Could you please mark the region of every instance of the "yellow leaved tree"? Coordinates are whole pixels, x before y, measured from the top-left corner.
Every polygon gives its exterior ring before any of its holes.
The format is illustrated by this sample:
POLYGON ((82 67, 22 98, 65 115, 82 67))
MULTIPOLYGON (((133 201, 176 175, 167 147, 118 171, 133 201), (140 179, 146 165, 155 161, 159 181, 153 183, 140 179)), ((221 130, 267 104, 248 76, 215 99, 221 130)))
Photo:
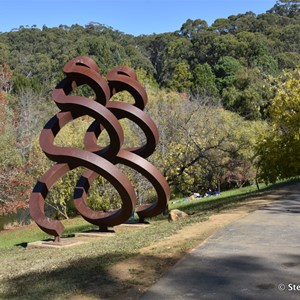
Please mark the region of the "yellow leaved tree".
POLYGON ((276 93, 273 101, 268 111, 269 111, 271 124, 271 130, 265 133, 257 147, 257 155, 258 159, 257 163, 259 170, 259 177, 268 182, 274 182, 279 179, 288 178, 300 175, 300 162, 299 158, 300 150, 300 69, 292 72, 286 73, 276 81, 276 93))

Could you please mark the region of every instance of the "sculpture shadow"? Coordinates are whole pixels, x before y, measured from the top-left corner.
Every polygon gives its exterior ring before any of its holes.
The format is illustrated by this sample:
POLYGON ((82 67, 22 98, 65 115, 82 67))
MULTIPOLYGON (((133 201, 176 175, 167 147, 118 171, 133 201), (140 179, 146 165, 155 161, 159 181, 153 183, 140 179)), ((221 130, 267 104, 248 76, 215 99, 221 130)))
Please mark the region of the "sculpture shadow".
MULTIPOLYGON (((117 251, 113 253, 86 258, 81 257, 77 260, 71 262, 63 267, 59 267, 52 271, 47 270, 41 271, 36 271, 32 272, 29 270, 22 275, 13 277, 2 281, 3 286, 5 286, 5 292, 0 295, 0 299, 52 299, 72 297, 74 294, 87 297, 93 297, 101 299, 112 299, 117 294, 123 294, 129 289, 130 294, 136 299, 141 292, 135 286, 131 281, 122 281, 112 274, 110 274, 107 268, 102 266, 101 262, 110 261, 112 264, 119 261, 125 257, 123 251, 117 251)), ((158 265, 162 263, 160 258, 156 257, 142 256, 138 256, 142 263, 151 260, 158 265)), ((169 260, 168 264, 175 264, 175 260, 169 260)))
MULTIPOLYGON (((154 290, 150 290, 148 294, 143 295, 130 281, 126 282, 119 280, 108 272, 106 268, 101 267, 101 260, 118 261, 125 254, 117 251, 114 253, 101 255, 91 258, 81 258, 64 267, 52 271, 28 272, 22 275, 5 280, 6 292, 0 295, 4 299, 35 299, 39 298, 46 299, 67 298, 75 294, 85 297, 92 297, 102 299, 118 299, 113 297, 122 295, 122 299, 166 299, 176 296, 181 297, 188 294, 188 299, 201 299, 200 295, 211 297, 222 295, 222 299, 260 299, 282 299, 286 296, 293 300, 293 294, 287 292, 278 291, 278 284, 282 283, 287 284, 294 278, 295 274, 291 269, 299 273, 300 255, 289 254, 280 256, 278 264, 272 265, 259 255, 230 255, 226 254, 215 256, 199 255, 196 262, 184 259, 180 263, 180 268, 170 270, 164 280, 171 290, 171 295, 167 288, 164 295, 154 290)), ((139 256, 143 262, 151 260, 155 263, 160 264, 162 260, 156 256, 139 256)), ((170 263, 175 264, 175 260, 170 263)))

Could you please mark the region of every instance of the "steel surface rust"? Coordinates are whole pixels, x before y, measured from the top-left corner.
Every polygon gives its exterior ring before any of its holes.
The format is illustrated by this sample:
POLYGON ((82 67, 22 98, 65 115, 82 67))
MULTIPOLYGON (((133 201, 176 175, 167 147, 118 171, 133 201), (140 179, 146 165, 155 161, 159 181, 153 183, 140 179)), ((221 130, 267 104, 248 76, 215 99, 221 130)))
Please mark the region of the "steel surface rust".
POLYGON ((106 230, 108 226, 115 226, 125 222, 129 219, 135 209, 142 223, 145 218, 154 216, 164 211, 167 206, 170 196, 170 190, 167 182, 160 172, 145 159, 153 153, 158 142, 159 134, 156 126, 150 117, 143 111, 147 103, 147 95, 144 89, 138 81, 135 73, 132 69, 125 66, 119 66, 112 69, 106 76, 106 81, 100 74, 97 64, 90 57, 80 56, 68 62, 63 69, 66 76, 56 87, 53 91, 52 96, 56 104, 61 111, 51 118, 45 126, 40 135, 40 146, 47 157, 56 163, 40 179, 35 186, 31 195, 29 204, 31 217, 43 231, 54 236, 56 241, 60 240, 64 227, 60 221, 51 219, 46 216, 44 210, 46 197, 51 187, 70 170, 79 167, 85 167, 86 169, 78 181, 74 190, 74 199, 75 207, 85 220, 106 230), (98 176, 102 176, 112 184, 119 194, 122 201, 121 208, 108 212, 92 210, 87 204, 87 197, 89 189, 93 182, 98 176), (64 126, 75 119, 85 115, 91 116, 94 120, 86 132, 84 139, 85 149, 78 149, 70 147, 61 147, 54 144, 55 137, 64 126), (143 205, 136 207, 137 200, 134 188, 129 180, 118 168, 116 164, 123 164, 135 170, 144 176, 153 186, 157 194, 157 199, 155 203, 143 205), (119 119, 127 118, 139 126, 146 136, 146 144, 130 148, 122 148, 124 136, 119 119), (80 96, 70 95, 80 85, 88 85, 95 93, 94 101, 80 96), (134 100, 134 104, 112 101, 112 97, 115 93, 126 91, 130 93, 134 100), (110 140, 109 145, 103 146, 97 144, 98 138, 105 128, 110 140))

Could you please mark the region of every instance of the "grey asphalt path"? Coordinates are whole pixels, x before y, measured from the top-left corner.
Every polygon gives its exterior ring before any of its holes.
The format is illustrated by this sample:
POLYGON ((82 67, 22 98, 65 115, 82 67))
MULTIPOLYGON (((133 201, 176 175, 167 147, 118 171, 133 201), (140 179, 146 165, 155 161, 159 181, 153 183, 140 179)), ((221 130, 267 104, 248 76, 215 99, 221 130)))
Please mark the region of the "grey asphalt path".
POLYGON ((169 272, 145 293, 140 299, 144 300, 167 299, 269 299, 277 300, 282 299, 300 299, 300 185, 295 185, 279 192, 279 199, 264 207, 230 224, 219 231, 194 250, 183 259, 169 272))

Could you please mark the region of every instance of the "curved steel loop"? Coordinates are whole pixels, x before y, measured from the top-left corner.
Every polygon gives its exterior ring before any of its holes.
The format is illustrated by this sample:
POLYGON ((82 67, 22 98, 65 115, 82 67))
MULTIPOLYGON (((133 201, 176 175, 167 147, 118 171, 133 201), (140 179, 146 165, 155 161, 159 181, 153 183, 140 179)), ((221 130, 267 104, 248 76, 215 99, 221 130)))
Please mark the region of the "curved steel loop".
POLYGON ((40 144, 46 156, 57 163, 47 171, 34 188, 30 198, 30 211, 31 215, 41 229, 57 238, 61 236, 64 228, 61 222, 52 220, 46 217, 44 211, 45 200, 49 190, 53 184, 70 170, 82 166, 87 169, 78 181, 74 193, 74 204, 83 217, 91 223, 106 227, 120 224, 128 220, 136 204, 136 196, 133 186, 127 178, 115 165, 123 164, 138 171, 150 181, 158 194, 158 201, 153 204, 138 207, 137 212, 141 220, 147 217, 152 217, 163 211, 167 205, 170 195, 170 189, 165 179, 156 168, 144 159, 153 153, 158 142, 158 133, 157 128, 152 120, 143 110, 147 102, 147 95, 144 89, 138 82, 135 72, 131 68, 119 66, 113 69, 107 74, 108 83, 101 77, 97 64, 90 58, 83 56, 79 56, 68 62, 64 67, 66 77, 57 85, 52 94, 54 100, 61 111, 49 120, 40 134, 40 144), (94 211, 87 206, 86 201, 87 193, 92 183, 98 176, 102 176, 114 186, 121 197, 122 205, 120 209, 107 212, 101 211, 94 211), (85 135, 85 150, 69 147, 61 147, 53 144, 56 136, 64 125, 83 115, 89 115, 95 119, 85 135), (118 121, 123 118, 128 118, 139 126, 147 137, 145 145, 128 148, 121 150, 124 140, 123 129, 118 121), (95 102, 84 97, 68 95, 79 86, 85 84, 92 88, 96 95, 95 102), (135 105, 119 102, 108 101, 113 94, 124 90, 128 91, 133 97, 135 101, 135 105), (110 139, 110 143, 107 147, 97 146, 97 139, 103 130, 107 130, 110 139))
MULTIPOLYGON (((53 145, 55 136, 56 136, 62 126, 73 120, 72 114, 69 112, 60 112, 47 123, 41 134, 40 140, 40 144, 47 157, 54 161, 62 163, 58 165, 66 165, 64 173, 60 175, 52 173, 57 169, 50 169, 42 178, 40 182, 45 183, 48 191, 55 181, 65 174, 68 171, 79 166, 83 166, 95 172, 98 176, 100 175, 107 179, 117 190, 121 197, 122 203, 122 207, 115 211, 108 213, 102 213, 109 226, 112 226, 120 224, 126 221, 130 216, 136 204, 136 194, 130 182, 124 174, 115 166, 112 163, 96 154, 84 150, 67 147, 61 147, 53 145)), ((56 222, 52 223, 44 214, 43 206, 47 193, 41 193, 38 189, 34 189, 30 202, 34 202, 38 201, 39 204, 31 204, 33 212, 31 213, 37 223, 44 231, 57 236, 61 236, 61 225, 56 222), (35 218, 38 214, 39 218, 35 218), (47 218, 48 222, 44 222, 47 218), (38 211, 36 207, 40 208, 38 211)))
POLYGON ((133 97, 135 101, 134 105, 144 111, 145 106, 148 102, 148 98, 145 90, 137 80, 135 72, 128 67, 120 66, 116 67, 109 72, 106 77, 108 81, 111 93, 111 96, 119 92, 124 91, 128 91, 133 97))
POLYGON ((95 100, 105 106, 110 97, 110 89, 107 82, 102 77, 98 72, 98 67, 94 61, 89 58, 84 56, 80 56, 66 63, 63 69, 66 76, 66 78, 59 83, 56 87, 52 95, 52 96, 58 107, 62 109, 58 104, 62 105, 62 101, 56 97, 56 92, 59 90, 63 90, 64 94, 67 95, 77 87, 81 85, 86 84, 92 88, 96 95, 95 100))
MULTIPOLYGON (((129 151, 121 150, 118 154, 112 161, 112 163, 125 165, 135 170, 148 179, 156 191, 158 201, 152 204, 141 205, 136 210, 141 222, 143 222, 145 218, 155 216, 163 211, 166 207, 170 197, 170 189, 168 183, 159 170, 154 167, 153 165, 143 158, 129 151)), ((88 207, 86 203, 88 191, 93 182, 98 176, 94 171, 86 170, 77 183, 75 191, 79 189, 82 191, 79 197, 75 197, 74 203, 76 208, 87 221, 93 224, 101 226, 105 223, 103 217, 103 212, 95 211, 88 207)))
MULTIPOLYGON (((132 82, 136 82, 136 75, 133 70, 127 67, 116 67, 107 74, 107 79, 117 78, 120 81, 109 81, 112 91, 117 92, 123 89, 114 89, 115 84, 119 85, 122 80, 123 88, 132 93, 135 100, 135 106, 127 103, 110 101, 106 106, 118 119, 127 118, 136 123, 143 131, 147 140, 144 146, 122 149, 115 158, 110 157, 110 161, 116 164, 120 163, 128 166, 136 170, 146 177, 154 187, 158 196, 156 204, 143 205, 137 208, 137 212, 141 221, 145 218, 154 216, 161 212, 165 209, 170 197, 170 192, 169 187, 165 179, 158 170, 143 158, 150 156, 154 151, 158 142, 159 133, 156 126, 150 117, 145 113, 142 110, 147 102, 147 98, 143 97, 141 93, 138 98, 124 83, 128 85, 132 82)), ((85 138, 85 148, 106 158, 106 153, 102 152, 103 147, 97 145, 97 140, 103 129, 99 122, 94 121, 88 129, 85 138)), ((87 187, 81 197, 77 198, 75 202, 76 207, 83 217, 90 222, 94 224, 101 222, 101 214, 87 207, 86 200, 88 189, 87 187), (94 219, 88 218, 93 213, 94 219)), ((88 182, 92 183, 97 176, 92 172, 87 171, 81 178, 77 184, 77 188, 81 187, 82 182, 88 182)))
MULTIPOLYGON (((40 145, 43 139, 43 134, 44 130, 49 128, 53 128, 54 138, 63 126, 69 122, 81 116, 88 115, 92 117, 104 126, 105 130, 106 129, 110 139, 110 143, 107 147, 102 150, 102 153, 113 156, 117 154, 123 144, 124 140, 124 135, 123 130, 117 118, 104 106, 94 101, 90 101, 82 97, 76 96, 67 96, 60 90, 55 96, 62 102, 65 109, 70 108, 70 110, 56 114, 53 118, 48 121, 41 133, 40 138, 40 145), (55 123, 57 127, 53 127, 53 123, 55 123)), ((54 157, 52 158, 47 154, 47 150, 43 148, 42 144, 41 146, 46 155, 52 160, 57 161, 54 157)), ((55 150, 53 154, 55 156, 55 150)), ((50 142, 53 144, 53 141, 50 142)))
MULTIPOLYGON (((100 103, 106 104, 109 98, 109 88, 107 82, 97 73, 98 67, 96 63, 91 59, 84 56, 77 57, 65 64, 64 68, 67 78, 60 82, 54 90, 52 94, 53 99, 59 108, 64 111, 71 111, 73 119, 85 115, 89 115, 102 124, 108 132, 110 139, 110 145, 101 151, 106 153, 113 156, 115 156, 120 149, 124 141, 124 136, 122 128, 120 124, 113 114, 104 106, 100 103), (75 81, 77 84, 84 84, 86 83, 92 87, 96 94, 96 101, 90 101, 84 97, 76 96, 69 96, 68 94, 77 87, 71 84, 75 81)), ((60 120, 59 129, 67 123, 62 124, 62 120, 60 120)))
MULTIPOLYGON (((100 175, 109 181, 117 190, 122 200, 122 205, 120 209, 108 212, 102 212, 102 219, 105 221, 103 225, 110 226, 118 225, 128 220, 136 204, 136 195, 132 186, 128 179, 118 168, 99 156, 97 156, 97 160, 95 159, 92 164, 90 162, 88 165, 97 177, 100 175)), ((63 224, 57 220, 52 220, 47 217, 44 212, 45 200, 52 185, 63 176, 72 168, 66 163, 58 164, 53 166, 43 175, 34 188, 30 198, 30 214, 40 228, 47 233, 57 237, 62 235, 64 228, 63 224)), ((80 195, 82 189, 77 189, 75 195, 80 195)), ((86 161, 79 161, 83 165, 87 165, 86 161)))
POLYGON ((95 61, 89 57, 85 56, 78 56, 69 61, 64 65, 63 70, 65 73, 69 73, 71 68, 75 65, 80 66, 80 65, 83 66, 87 67, 95 71, 100 74, 98 65, 97 65, 95 61))
POLYGON ((109 77, 110 77, 116 74, 123 75, 133 78, 136 82, 138 80, 136 72, 131 68, 127 66, 117 66, 113 68, 107 73, 107 78, 109 81, 109 77))
MULTIPOLYGON (((93 153, 85 150, 68 147, 61 147, 54 144, 54 140, 56 136, 64 125, 74 120, 71 112, 59 112, 45 125, 40 135, 39 143, 43 151, 49 159, 56 162, 61 163, 67 162, 70 166, 74 167, 81 166, 80 159, 84 160, 88 160, 88 156, 91 159, 90 155, 94 155, 92 156, 96 157, 100 156, 93 153)), ((106 151, 112 153, 115 157, 115 152, 119 152, 120 148, 116 147, 119 145, 119 141, 116 138, 116 145, 114 145, 114 140, 108 147, 112 148, 106 151)))
POLYGON ((36 184, 31 194, 29 204, 30 215, 39 227, 45 232, 56 237, 60 237, 64 230, 64 226, 60 221, 56 220, 52 220, 47 217, 44 212, 45 200, 52 185, 69 171, 70 169, 69 165, 65 163, 61 164, 56 164, 51 167, 40 179, 36 184))
MULTIPOLYGON (((158 143, 159 136, 157 128, 155 124, 148 114, 147 114, 133 105, 122 102, 108 102, 107 107, 115 116, 119 120, 125 118, 129 119, 135 123, 141 128, 145 135, 146 139, 146 144, 140 146, 128 148, 123 149, 139 155, 144 158, 148 157, 154 152, 156 147, 158 143)), ((87 130, 84 141, 86 150, 96 153, 105 157, 108 155, 102 151, 107 147, 104 147, 97 145, 97 140, 101 133, 104 128, 96 121, 94 121, 87 130)))

